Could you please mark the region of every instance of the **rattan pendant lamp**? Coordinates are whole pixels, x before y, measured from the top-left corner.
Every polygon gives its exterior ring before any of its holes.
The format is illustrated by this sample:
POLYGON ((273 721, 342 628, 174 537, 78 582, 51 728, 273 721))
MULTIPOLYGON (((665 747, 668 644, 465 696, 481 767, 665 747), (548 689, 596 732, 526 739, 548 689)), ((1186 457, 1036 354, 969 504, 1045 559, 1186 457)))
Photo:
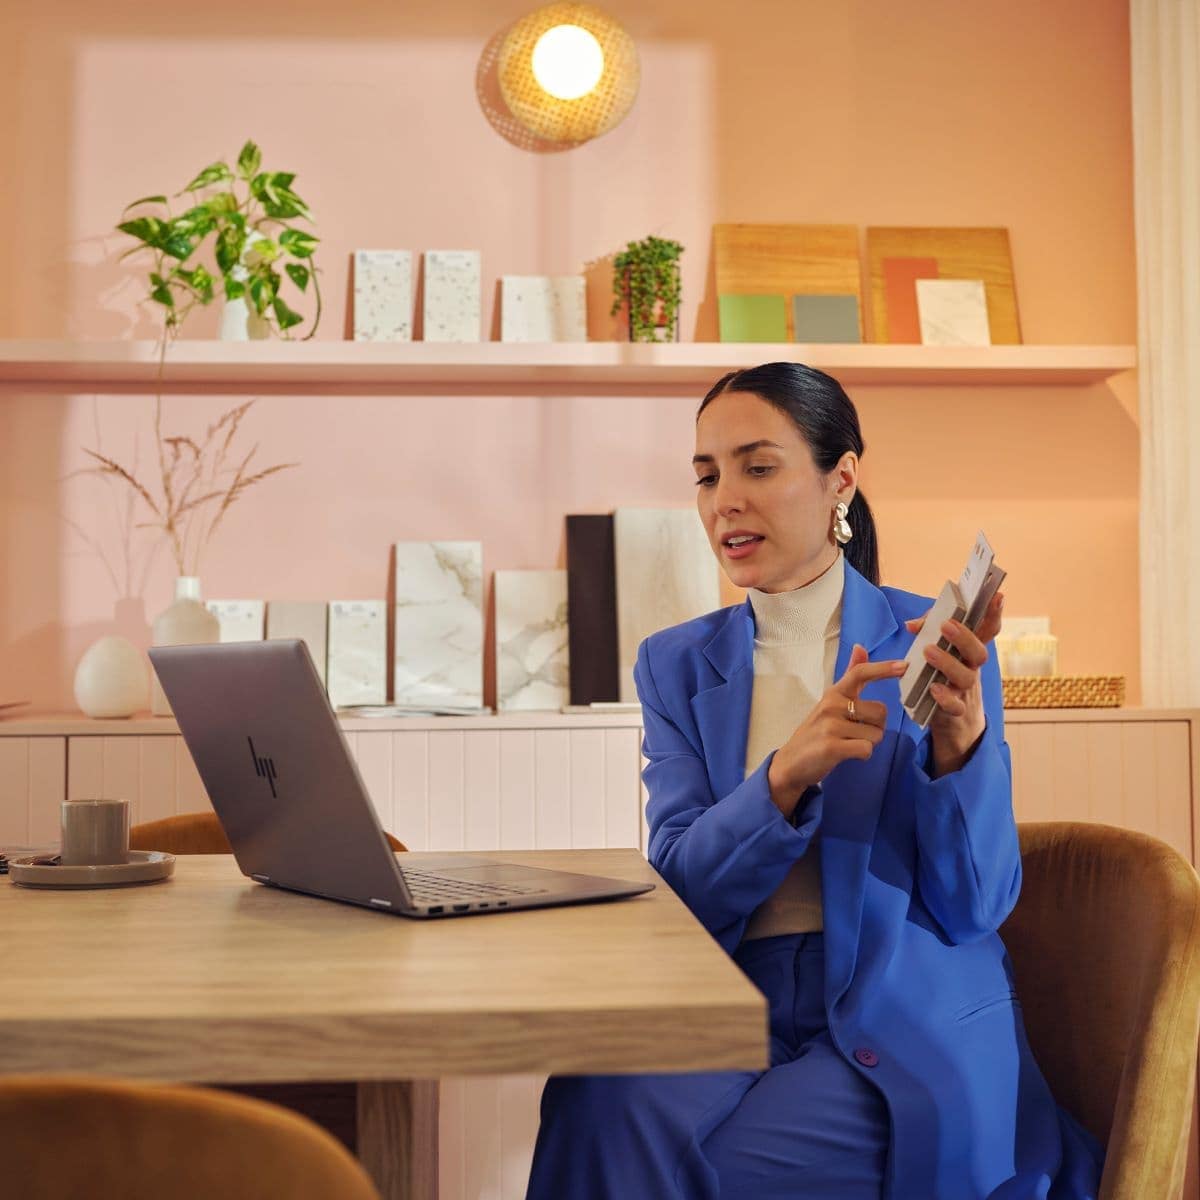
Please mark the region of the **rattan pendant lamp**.
POLYGON ((578 145, 611 130, 629 113, 637 94, 641 72, 633 39, 615 20, 593 5, 565 0, 537 9, 515 23, 502 37, 496 65, 500 92, 512 118, 538 139, 564 147, 578 145))

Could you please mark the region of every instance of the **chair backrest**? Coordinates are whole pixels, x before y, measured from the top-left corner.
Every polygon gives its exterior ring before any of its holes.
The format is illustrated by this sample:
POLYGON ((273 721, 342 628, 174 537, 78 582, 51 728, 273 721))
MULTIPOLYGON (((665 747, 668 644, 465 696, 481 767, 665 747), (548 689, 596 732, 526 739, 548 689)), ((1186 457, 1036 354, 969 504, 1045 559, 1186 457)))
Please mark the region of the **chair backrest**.
POLYGON ((76 1196, 96 1200, 272 1200, 278 1196, 294 1200, 379 1200, 379 1195, 359 1163, 335 1139, 305 1118, 264 1102, 209 1089, 146 1084, 87 1077, 0 1077, 0 1167, 13 1195, 25 1200, 55 1200, 76 1196))
MULTIPOLYGON (((130 833, 130 847, 136 850, 157 850, 176 855, 232 853, 231 846, 215 812, 209 811, 180 814, 133 826, 130 833)), ((385 836, 391 849, 396 852, 406 851, 406 845, 386 831, 385 836)))
POLYGON ((1175 1195, 1183 1178, 1197 1067, 1197 1041, 1200 1034, 1200 881, 1190 864, 1165 843, 1138 833, 1099 824, 1057 822, 1020 825, 1024 880, 1018 905, 1000 932, 1012 959, 1029 1042, 1057 1100, 1108 1148, 1100 1200, 1142 1200, 1175 1195))

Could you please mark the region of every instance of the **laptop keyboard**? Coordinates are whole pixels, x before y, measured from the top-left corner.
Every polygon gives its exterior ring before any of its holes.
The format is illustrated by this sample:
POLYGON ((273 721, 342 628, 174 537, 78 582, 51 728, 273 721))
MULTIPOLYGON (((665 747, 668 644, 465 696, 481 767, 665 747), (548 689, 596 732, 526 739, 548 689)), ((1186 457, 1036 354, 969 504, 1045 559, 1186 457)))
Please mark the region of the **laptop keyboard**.
POLYGON ((540 894, 545 893, 547 889, 539 887, 460 880, 450 877, 406 867, 401 869, 404 879, 415 902, 419 904, 430 904, 479 901, 491 901, 496 898, 540 894))

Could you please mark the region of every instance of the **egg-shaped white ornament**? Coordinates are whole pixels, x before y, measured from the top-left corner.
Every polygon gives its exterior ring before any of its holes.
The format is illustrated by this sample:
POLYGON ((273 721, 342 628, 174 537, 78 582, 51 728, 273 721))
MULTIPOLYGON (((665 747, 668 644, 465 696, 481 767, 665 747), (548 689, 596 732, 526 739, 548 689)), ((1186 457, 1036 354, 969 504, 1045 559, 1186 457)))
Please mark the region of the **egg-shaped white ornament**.
POLYGON ((143 653, 123 636, 111 635, 100 638, 88 648, 79 661, 74 678, 74 695, 79 708, 90 718, 112 718, 127 717, 148 707, 148 671, 143 653))

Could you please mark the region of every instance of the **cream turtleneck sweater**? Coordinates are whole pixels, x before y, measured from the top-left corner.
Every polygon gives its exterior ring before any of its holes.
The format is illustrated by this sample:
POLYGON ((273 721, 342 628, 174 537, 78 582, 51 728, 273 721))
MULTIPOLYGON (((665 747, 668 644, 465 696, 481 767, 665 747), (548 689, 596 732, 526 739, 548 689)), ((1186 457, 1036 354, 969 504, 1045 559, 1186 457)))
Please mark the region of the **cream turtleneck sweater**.
MULTIPOLYGON (((841 553, 826 573, 799 589, 773 594, 751 589, 748 596, 755 616, 754 678, 745 767, 748 776, 770 753, 785 743, 832 682, 839 642, 845 567, 841 553)), ((744 935, 745 940, 789 933, 819 931, 823 928, 820 882, 819 842, 814 841, 777 890, 751 916, 744 935)))

